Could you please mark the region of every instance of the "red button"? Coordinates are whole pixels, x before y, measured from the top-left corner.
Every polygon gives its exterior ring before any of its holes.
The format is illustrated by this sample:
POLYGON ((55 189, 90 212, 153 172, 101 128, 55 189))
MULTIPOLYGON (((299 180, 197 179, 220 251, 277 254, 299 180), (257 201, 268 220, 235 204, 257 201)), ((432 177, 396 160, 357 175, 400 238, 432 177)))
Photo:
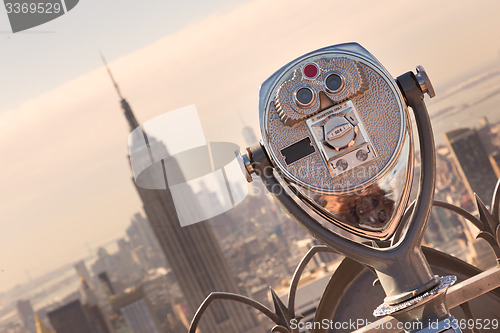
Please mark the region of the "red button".
POLYGON ((304 66, 303 71, 304 76, 310 79, 314 78, 317 76, 318 72, 318 68, 315 64, 311 63, 304 66))

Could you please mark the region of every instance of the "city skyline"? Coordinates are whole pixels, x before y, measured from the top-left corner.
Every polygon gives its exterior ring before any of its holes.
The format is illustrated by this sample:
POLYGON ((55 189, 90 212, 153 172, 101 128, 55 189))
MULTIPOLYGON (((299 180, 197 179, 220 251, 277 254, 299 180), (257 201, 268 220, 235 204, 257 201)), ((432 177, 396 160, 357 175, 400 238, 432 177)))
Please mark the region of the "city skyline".
MULTIPOLYGON (((460 228, 460 223, 456 223, 456 216, 455 221, 449 220, 449 217, 443 216, 438 218, 439 223, 442 223, 456 225, 457 229, 455 230, 457 234, 450 238, 446 238, 446 241, 442 240, 434 242, 432 242, 433 246, 437 246, 439 248, 446 246, 445 252, 454 254, 459 256, 460 258, 465 259, 471 264, 471 259, 476 265, 476 260, 480 260, 478 262, 483 264, 482 268, 483 267, 489 267, 489 265, 495 261, 490 258, 492 254, 490 249, 482 247, 482 252, 480 257, 476 258, 474 256, 476 250, 472 251, 471 250, 472 254, 467 251, 467 248, 463 248, 463 239, 466 235, 460 235, 463 232, 460 228), (454 239, 459 235, 459 243, 455 242, 454 239), (460 252, 456 252, 458 247, 460 252), (490 254, 489 258, 486 254, 490 254), (451 250, 453 252, 446 252, 451 250)), ((484 129, 486 124, 487 131, 484 133, 485 135, 481 140, 483 144, 491 144, 493 148, 493 151, 497 150, 497 147, 500 147, 500 123, 494 124, 488 124, 487 120, 483 118, 476 123, 470 123, 470 126, 482 129, 484 129)), ((453 173, 454 177, 461 177, 456 169, 450 173, 445 167, 444 169, 439 166, 442 162, 438 162, 438 174, 442 174, 438 177, 438 181, 436 189, 438 191, 437 195, 438 194, 444 195, 445 194, 449 195, 451 193, 446 192, 446 188, 447 186, 454 185, 460 186, 460 181, 454 180, 453 182, 452 178, 449 178, 453 173), (446 187, 442 188, 443 185, 446 187), (444 185, 442 183, 444 180, 444 185)), ((451 159, 449 150, 444 146, 438 146, 438 154, 442 154, 443 158, 447 154, 448 163, 456 164, 457 163, 451 159)), ((450 198, 447 196, 445 200, 449 202, 457 202, 454 200, 461 199, 465 199, 469 201, 471 200, 470 195, 457 195, 452 191, 455 198, 450 201, 450 198)), ((244 137, 255 137, 254 133, 250 133, 248 127, 243 127, 242 133, 244 137)), ((132 222, 131 226, 139 219, 143 219, 139 214, 135 214, 132 222)), ((123 238, 118 241, 118 246, 121 252, 123 248, 120 243, 124 244, 126 242, 123 238)), ((439 236, 439 234, 428 234, 433 231, 431 227, 426 236, 439 236)), ((246 279, 242 279, 245 283, 246 286, 251 286, 255 287, 255 285, 251 283, 247 283, 246 279)), ((133 238, 131 233, 130 235, 127 229, 127 235, 130 242, 131 242, 133 238)), ((246 270, 245 265, 238 270, 238 272, 242 273, 246 270)), ((79 276, 82 276, 81 269, 77 269, 79 276)), ((310 239, 305 239, 303 240, 309 242, 313 241, 310 239)), ((271 217, 268 212, 264 217, 271 217)), ((252 241, 246 245, 252 246, 252 241)), ((292 227, 293 225, 286 224, 285 227, 289 226, 292 227)), ((294 242, 294 246, 299 244, 304 241, 300 241, 296 245, 294 242)), ((93 267, 94 274, 100 270, 96 271, 93 267)), ((260 220, 262 222, 266 220, 265 218, 260 220)), ((280 276, 287 276, 287 273, 286 273, 280 276)), ((262 241, 266 238, 260 237, 262 241)), ((281 233, 276 231, 278 236, 281 233)), ((152 243, 150 240, 146 243, 152 243)), ((462 206, 460 202, 458 206, 462 206)), ((487 203, 488 198, 485 198, 487 203)), ((127 267, 122 267, 123 270, 127 267)), ((479 243, 476 240, 475 243, 479 243)), ((478 245, 484 245, 483 243, 478 245)), ((471 232, 474 233, 474 230, 471 232)), ((449 225, 447 228, 449 229, 449 225)), ((110 271, 114 271, 114 269, 110 271)))
MULTIPOLYGON (((368 19, 368 12, 375 7, 343 4, 336 11, 358 11, 350 19, 367 20, 351 31, 343 30, 332 35, 323 33, 305 39, 322 24, 311 20, 311 25, 304 27, 294 22, 286 23, 291 18, 297 18, 304 4, 296 6, 272 18, 281 24, 268 36, 263 36, 264 26, 271 23, 271 17, 282 9, 283 3, 272 4, 267 13, 258 15, 267 4, 262 1, 251 1, 228 11, 209 16, 149 45, 120 54, 112 64, 124 91, 133 107, 144 120, 179 106, 195 103, 200 105, 200 115, 209 140, 232 141, 243 147, 238 109, 251 127, 257 128, 257 86, 270 74, 295 56, 319 47, 344 41, 348 38, 356 40, 377 56, 394 77, 423 63, 437 88, 450 86, 468 74, 480 72, 498 62, 498 50, 493 46, 500 36, 494 34, 485 41, 476 41, 477 51, 465 50, 459 55, 459 42, 473 43, 476 34, 484 34, 496 24, 473 16, 471 20, 485 21, 468 32, 459 29, 453 21, 471 14, 464 3, 447 10, 443 4, 424 15, 428 30, 417 35, 428 33, 429 40, 402 49, 403 32, 388 31, 392 24, 389 18, 406 13, 412 6, 398 3, 381 14, 382 22, 368 19), (213 78, 221 89, 192 97, 191 93, 182 90, 191 80, 187 77, 213 78), (430 36, 431 30, 445 24, 457 29, 456 35, 449 36, 446 45, 438 46, 440 38, 450 32, 443 29, 430 36), (221 65, 222 77, 214 78, 214 70, 206 67, 221 65), (235 35, 227 36, 225 27, 230 24, 236 29, 235 35), (176 66, 176 62, 192 68, 186 73, 176 66), (372 32, 367 30, 375 22, 381 25, 372 32), (267 53, 269 47, 278 47, 280 52, 267 53), (209 38, 200 40, 199 33, 204 30, 209 38), (207 61, 209 66, 198 64, 199 56, 207 61), (171 93, 176 97, 165 101, 164 93, 171 93), (237 21, 246 15, 256 20, 237 21), (221 47, 228 51, 223 54, 215 53, 221 47), (244 37, 246 42, 229 46, 244 37), (222 125, 229 125, 227 131, 220 131, 222 125), (241 76, 232 76, 242 68, 241 76), (229 105, 219 107, 223 100, 229 105), (294 38, 303 38, 300 44, 294 38), (291 36, 286 31, 295 31, 291 36)), ((64 84, 54 84, 38 96, 9 103, 14 105, 0 113, 3 124, 1 154, 10 162, 2 167, 2 206, 0 216, 5 233, 0 240, 1 252, 13 254, 0 263, 1 279, 0 291, 5 291, 26 277, 26 270, 35 276, 66 261, 75 261, 88 251, 83 244, 124 230, 130 218, 141 206, 128 179, 129 172, 125 163, 126 147, 126 132, 104 69, 98 64, 100 60, 96 51, 94 69, 76 78, 66 80, 64 84), (34 251, 29 247, 44 239, 44 248, 34 251), (61 254, 59 248, 69 249, 61 254)), ((417 33, 410 29, 405 33, 416 37, 417 33)), ((322 3, 324 10, 331 9, 328 4, 322 3)), ((69 23, 60 22, 58 28, 69 23)), ((339 18, 344 24, 348 18, 339 18)), ((4 39, 6 48, 11 44, 4 39)), ((480 10, 471 8, 473 14, 480 10)))

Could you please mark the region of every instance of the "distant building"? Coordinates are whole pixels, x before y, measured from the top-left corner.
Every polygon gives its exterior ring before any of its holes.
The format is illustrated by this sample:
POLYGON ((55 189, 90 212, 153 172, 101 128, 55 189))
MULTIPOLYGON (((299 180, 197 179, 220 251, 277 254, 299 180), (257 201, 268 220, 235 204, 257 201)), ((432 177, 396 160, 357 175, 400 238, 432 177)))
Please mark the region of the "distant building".
MULTIPOLYGON (((179 221, 170 189, 156 190, 146 189, 136 186, 138 192, 144 205, 144 210, 158 239, 169 265, 177 280, 186 300, 190 315, 194 315, 197 308, 210 293, 216 291, 226 291, 238 293, 239 289, 226 262, 212 229, 208 223, 204 222, 182 227, 179 221)), ((244 309, 237 311, 233 305, 226 302, 215 302, 204 317, 201 323, 201 330, 206 333, 231 332, 246 332, 256 326, 250 310, 244 309)), ((193 207, 193 211, 197 210, 193 207)))
POLYGON ((115 295, 115 290, 109 277, 107 273, 108 272, 100 272, 98 275, 98 279, 102 289, 103 289, 107 297, 109 297, 113 295, 115 295))
MULTIPOLYGON (((99 286, 96 276, 95 274, 92 278, 86 265, 85 261, 82 260, 74 264, 74 267, 76 271, 77 275, 81 282, 85 282, 83 283, 87 286, 81 285, 80 292, 81 297, 82 295, 83 288, 87 288, 93 296, 97 301, 95 302, 93 300, 90 302, 95 303, 100 300, 102 301, 104 296, 102 292, 103 290, 99 286)), ((86 298, 81 298, 84 300, 86 298)))
POLYGON ((116 281, 115 288, 119 290, 122 283, 125 286, 134 284, 143 277, 143 272, 138 264, 133 258, 129 245, 124 239, 120 239, 117 243, 118 247, 118 251, 110 254, 103 248, 99 248, 97 252, 98 258, 91 267, 95 275, 97 275, 102 272, 107 272, 112 280, 116 281))
POLYGON ((471 195, 475 192, 486 205, 490 204, 497 178, 491 164, 487 153, 476 130, 465 128, 447 132, 445 136, 447 143, 459 168, 461 175, 471 195))
POLYGON ((79 290, 81 299, 85 304, 92 305, 96 305, 98 304, 98 300, 95 294, 91 288, 90 287, 87 281, 82 277, 80 278, 81 282, 81 285, 79 290))
POLYGON ((102 316, 102 313, 98 310, 97 306, 83 306, 79 300, 75 300, 48 313, 47 315, 54 330, 58 333, 110 333, 109 329, 106 325, 102 316))
POLYGON ((51 324, 55 331, 59 333, 88 333, 92 332, 92 328, 82 306, 81 302, 78 299, 72 302, 56 309, 52 311, 47 314, 49 318, 51 324))
POLYGON ((242 134, 244 138, 245 142, 246 145, 249 146, 253 145, 259 142, 259 141, 254 131, 251 127, 247 126, 245 126, 242 130, 242 134))
POLYGON ((148 220, 139 213, 137 213, 132 217, 130 226, 127 228, 126 233, 130 241, 130 245, 134 258, 140 265, 142 269, 147 270, 160 267, 166 267, 166 262, 165 257, 155 236, 148 220))
POLYGON ((40 318, 36 313, 35 315, 36 329, 36 333, 54 333, 40 318))
MULTIPOLYGON (((436 166, 437 170, 436 179, 436 199, 446 201, 453 203, 456 198, 460 198, 468 194, 468 191, 460 173, 459 168, 449 148, 445 146, 436 147, 436 159, 437 157, 436 166), (448 199, 447 196, 451 196, 448 199)), ((418 188, 418 183, 419 177, 414 176, 414 188, 418 188)))
MULTIPOLYGON (((238 293, 239 289, 234 278, 231 273, 211 227, 207 222, 203 222, 181 227, 176 211, 175 205, 169 188, 159 190, 145 189, 136 185, 136 189, 144 205, 144 210, 174 275, 186 300, 189 315, 192 316, 198 307, 211 292, 218 291, 225 291, 238 293)), ((203 318, 200 328, 204 333, 235 332, 242 332, 255 331, 256 322, 247 308, 237 308, 233 304, 225 302, 215 302, 203 318)), ((140 126, 128 102, 123 97, 108 68, 109 73, 119 97, 121 106, 131 132, 140 126)), ((148 137, 148 145, 161 149, 158 143, 152 137, 148 137)), ((175 160, 171 168, 179 168, 175 160)), ((141 144, 136 149, 148 149, 141 144)), ((196 211, 196 207, 191 207, 192 211, 196 211)), ((182 174, 180 170, 175 174, 182 174)))
POLYGON ((133 333, 160 333, 160 325, 156 316, 149 303, 141 286, 126 290, 123 294, 111 297, 111 301, 120 311, 129 327, 133 333))
POLYGON ((492 141, 492 134, 491 127, 486 117, 481 117, 479 120, 479 124, 477 127, 477 132, 480 139, 488 155, 495 151, 495 146, 492 141))
POLYGON ((500 151, 496 151, 492 153, 489 158, 494 170, 495 174, 497 178, 500 178, 500 151))
POLYGON ((20 319, 24 329, 28 330, 30 332, 34 332, 36 328, 35 319, 35 314, 32 307, 31 302, 28 300, 19 300, 16 305, 16 307, 17 313, 20 319))
POLYGON ((148 220, 139 213, 137 213, 132 217, 130 226, 127 228, 126 233, 131 243, 131 247, 144 246, 148 246, 160 249, 159 248, 159 245, 157 240, 154 235, 153 231, 148 220))
POLYGON ((474 265, 483 270, 489 269, 497 264, 497 261, 493 251, 486 241, 482 239, 475 239, 471 244, 470 248, 473 254, 472 261, 474 265))
MULTIPOLYGON (((311 259, 310 263, 319 268, 326 268, 328 264, 338 259, 339 255, 335 253, 323 252, 318 252, 311 259)), ((296 242, 297 246, 301 251, 304 256, 313 246, 318 245, 325 245, 316 239, 312 238, 305 238, 307 239, 300 240, 296 242)))
MULTIPOLYGON (((111 325, 106 319, 100 307, 97 305, 84 304, 84 308, 87 315, 95 333, 111 333, 111 325)), ((60 332, 55 332, 58 333, 60 332)))
MULTIPOLYGON (((340 257, 337 253, 329 252, 320 252, 315 255, 316 256, 317 256, 321 262, 325 264, 326 265, 330 263, 339 259, 340 257)), ((315 245, 323 245, 325 244, 315 238, 312 239, 312 244, 315 245)))
POLYGON ((101 247, 97 249, 97 259, 92 265, 92 271, 93 271, 95 275, 97 275, 101 272, 113 272, 117 270, 119 263, 114 260, 113 255, 109 254, 107 250, 105 248, 101 247))
POLYGON ((89 272, 84 261, 82 260, 81 260, 73 265, 77 273, 79 279, 83 278, 89 285, 89 286, 95 290, 96 290, 95 286, 94 285, 89 272))

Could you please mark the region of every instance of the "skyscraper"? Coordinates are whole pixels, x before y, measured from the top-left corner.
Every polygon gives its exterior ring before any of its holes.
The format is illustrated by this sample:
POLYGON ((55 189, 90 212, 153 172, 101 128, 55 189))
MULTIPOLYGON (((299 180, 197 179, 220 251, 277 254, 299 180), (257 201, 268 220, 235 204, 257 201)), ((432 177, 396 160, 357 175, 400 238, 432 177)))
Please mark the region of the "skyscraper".
POLYGON ((98 275, 98 280, 107 297, 109 297, 113 295, 115 295, 115 291, 111 281, 107 273, 108 272, 103 271, 105 272, 100 272, 98 275))
POLYGON ((482 117, 478 120, 479 124, 476 128, 479 137, 488 155, 494 152, 496 149, 495 145, 492 142, 492 134, 491 127, 487 118, 488 117, 482 117))
POLYGON ((494 189, 497 179, 487 153, 476 130, 467 128, 447 132, 445 136, 447 143, 459 168, 462 177, 471 195, 475 192, 486 205, 490 204, 494 189))
POLYGON ((492 153, 489 158, 494 170, 495 174, 497 178, 500 178, 500 151, 496 151, 492 153))
POLYGON ((47 314, 52 326, 57 333, 108 333, 110 332, 98 307, 94 305, 82 305, 79 300, 75 300, 52 311, 47 314))
POLYGON ((21 320, 23 326, 27 331, 32 332, 34 331, 36 327, 34 313, 31 303, 29 300, 20 300, 16 303, 16 307, 17 313, 18 315, 21 320))
POLYGON ((140 213, 136 213, 131 220, 131 225, 127 228, 126 233, 130 241, 133 248, 140 246, 147 246, 156 249, 158 244, 157 240, 154 235, 152 231, 148 220, 141 215, 140 213))
POLYGON ((164 267, 168 264, 165 263, 165 257, 151 228, 149 221, 139 213, 136 213, 131 220, 131 225, 127 228, 126 233, 130 241, 130 244, 134 258, 139 264, 144 271, 159 267, 164 267))
POLYGON ((246 146, 250 146, 259 142, 259 141, 256 136, 254 131, 251 127, 247 126, 244 126, 242 130, 242 134, 244 138, 246 146))
POLYGON ((53 332, 40 318, 37 314, 35 314, 36 332, 39 333, 53 333, 53 332))
POLYGON ((95 290, 93 291, 97 291, 98 289, 95 284, 93 279, 92 279, 88 270, 86 264, 82 259, 74 264, 74 267, 76 271, 77 275, 79 279, 83 278, 90 287, 91 288, 95 290))
MULTIPOLYGON (((183 293, 187 304, 190 317, 206 297, 213 291, 224 291, 238 293, 238 287, 226 263, 218 243, 210 226, 206 221, 187 226, 181 227, 169 188, 158 190, 144 189, 136 185, 137 191, 143 203, 144 210, 169 264, 183 293)), ((206 313, 201 323, 200 327, 204 333, 233 332, 251 332, 256 325, 251 313, 247 308, 235 307, 233 303, 215 302, 206 313)), ((122 97, 121 93, 108 68, 109 73, 120 99, 121 106, 131 131, 135 130, 139 125, 128 102, 122 97)), ((178 167, 175 163, 171 163, 173 168, 178 167)))
POLYGON ((255 144, 259 142, 259 141, 252 127, 248 126, 244 120, 242 115, 238 112, 241 121, 243 126, 242 131, 242 135, 244 139, 245 143, 246 146, 250 146, 255 144))
POLYGON ((143 289, 140 286, 127 290, 122 294, 111 298, 111 302, 119 309, 132 333, 160 333, 160 325, 151 308, 148 301, 145 296, 143 289))

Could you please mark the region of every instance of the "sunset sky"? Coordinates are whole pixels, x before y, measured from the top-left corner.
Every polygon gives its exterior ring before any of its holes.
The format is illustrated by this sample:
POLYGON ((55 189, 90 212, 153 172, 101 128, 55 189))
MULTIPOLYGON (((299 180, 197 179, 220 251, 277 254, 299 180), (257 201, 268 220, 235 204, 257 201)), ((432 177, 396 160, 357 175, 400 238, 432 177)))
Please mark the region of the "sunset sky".
POLYGON ((88 254, 85 242, 94 247, 123 233, 133 214, 141 210, 141 203, 133 186, 127 156, 128 127, 120 109, 117 97, 101 62, 99 50, 105 54, 125 96, 141 122, 182 106, 196 104, 207 141, 232 141, 243 147, 241 114, 247 124, 258 130, 258 90, 260 83, 287 62, 314 49, 338 43, 357 41, 377 57, 395 77, 421 64, 426 68, 435 86, 437 95, 475 73, 500 65, 500 1, 286 1, 244 0, 194 1, 179 1, 82 0, 72 11, 56 20, 22 33, 11 34, 4 7, 0 12, 0 292, 26 280, 26 271, 35 276, 67 262, 72 262, 88 254))

